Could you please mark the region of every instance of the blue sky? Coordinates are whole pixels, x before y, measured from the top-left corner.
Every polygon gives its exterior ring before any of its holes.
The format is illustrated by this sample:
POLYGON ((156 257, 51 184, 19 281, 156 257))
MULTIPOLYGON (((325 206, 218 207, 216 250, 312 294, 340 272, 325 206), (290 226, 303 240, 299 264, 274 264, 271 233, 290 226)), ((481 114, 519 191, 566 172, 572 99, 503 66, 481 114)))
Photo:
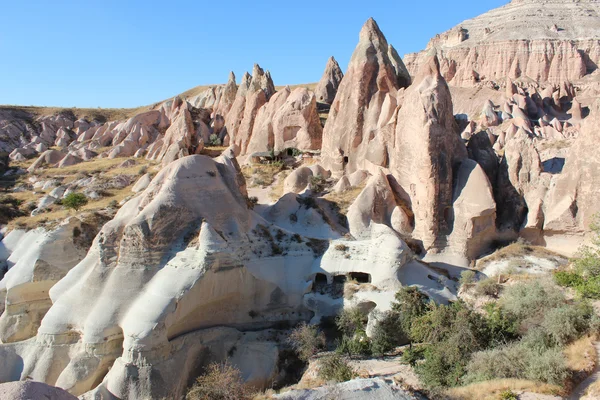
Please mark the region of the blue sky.
POLYGON ((199 85, 226 82, 229 70, 233 70, 238 78, 256 62, 270 70, 276 85, 318 82, 329 56, 335 56, 344 71, 356 44, 361 26, 370 16, 374 17, 390 43, 394 45, 401 55, 423 49, 431 37, 448 29, 464 20, 505 4, 509 0, 430 0, 426 1, 384 0, 356 1, 347 0, 209 1, 45 0, 14 1, 0 0, 0 104, 38 105, 72 107, 132 107, 154 103, 199 85))

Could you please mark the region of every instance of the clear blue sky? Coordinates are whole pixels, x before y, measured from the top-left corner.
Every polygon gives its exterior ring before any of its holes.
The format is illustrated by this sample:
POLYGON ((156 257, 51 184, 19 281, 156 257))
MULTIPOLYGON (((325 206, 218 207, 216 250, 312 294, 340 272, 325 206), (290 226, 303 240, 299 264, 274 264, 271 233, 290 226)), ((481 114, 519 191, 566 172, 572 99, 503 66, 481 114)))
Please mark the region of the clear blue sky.
POLYGON ((506 4, 509 0, 430 0, 426 1, 388 0, 346 1, 336 0, 201 1, 75 0, 0 0, 0 104, 38 105, 72 107, 134 107, 160 101, 198 85, 226 82, 229 70, 233 70, 238 78, 256 62, 270 70, 276 85, 314 82, 319 79, 329 56, 335 56, 344 71, 356 44, 361 26, 370 16, 374 17, 389 41, 401 55, 423 49, 431 37, 490 9, 506 4))

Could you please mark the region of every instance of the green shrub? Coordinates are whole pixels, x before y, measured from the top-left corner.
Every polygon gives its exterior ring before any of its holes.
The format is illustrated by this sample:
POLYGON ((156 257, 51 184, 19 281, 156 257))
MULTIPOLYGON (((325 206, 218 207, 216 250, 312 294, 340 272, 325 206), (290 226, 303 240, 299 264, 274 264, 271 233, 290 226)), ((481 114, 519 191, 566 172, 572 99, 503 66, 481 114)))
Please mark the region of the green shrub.
POLYGON ((186 400, 251 400, 252 394, 248 387, 244 383, 240 371, 227 362, 222 363, 214 363, 208 366, 204 375, 199 377, 196 382, 186 395, 186 400))
POLYGON ((518 397, 516 393, 510 390, 505 390, 499 394, 499 400, 518 400, 518 397))
POLYGON ((315 175, 317 176, 311 176, 310 181, 310 186, 311 190, 315 193, 319 193, 323 192, 326 186, 327 182, 327 181, 324 177, 320 175, 315 175))
POLYGON ((499 304, 505 311, 514 315, 521 323, 529 321, 533 321, 533 325, 541 323, 546 310, 558 307, 565 303, 565 298, 561 291, 545 282, 537 281, 532 282, 520 282, 514 285, 507 287, 500 299, 499 304))
POLYGON ((320 378, 326 381, 344 382, 352 379, 356 376, 356 372, 349 365, 345 358, 338 354, 332 354, 322 358, 320 361, 320 368, 318 374, 320 378))
POLYGON ((569 376, 570 373, 566 365, 565 357, 560 348, 553 348, 541 353, 534 353, 530 355, 525 374, 525 378, 529 380, 545 382, 557 385, 564 385, 565 381, 569 376))
POLYGON ((209 138, 209 142, 210 146, 219 146, 221 145, 221 141, 218 136, 219 135, 213 134, 211 134, 209 138))
POLYGON ((415 319, 427 313, 429 300, 428 296, 415 287, 402 287, 395 295, 395 301, 392 305, 392 310, 399 315, 400 326, 403 332, 409 334, 409 339, 412 340, 410 336, 411 327, 415 319))
POLYGON ((480 281, 476 283, 475 288, 475 293, 480 296, 486 296, 497 297, 499 294, 501 289, 501 285, 497 282, 496 278, 490 277, 492 278, 487 278, 480 281))
POLYGON ((371 342, 365 332, 360 330, 355 332, 354 336, 343 335, 336 349, 336 353, 342 355, 346 355, 351 358, 360 355, 364 356, 368 356, 372 354, 371 346, 371 342))
POLYGON ((11 220, 20 216, 26 215, 20 210, 19 206, 24 202, 9 195, 5 195, 0 197, 0 224, 6 224, 11 220))
POLYGON ((319 332, 316 326, 310 325, 303 322, 292 331, 288 339, 289 342, 297 353, 299 358, 304 361, 307 361, 321 349, 325 347, 325 337, 323 332, 319 332))
POLYGON ((580 248, 576 257, 573 261, 573 267, 578 274, 585 278, 600 276, 600 213, 599 215, 595 215, 590 227, 592 234, 591 241, 592 245, 590 246, 585 245, 580 248))
POLYGON ((577 304, 575 305, 566 305, 548 310, 545 314, 542 326, 552 340, 558 345, 564 345, 574 340, 579 337, 589 329, 589 321, 592 311, 583 305, 577 304))
POLYGON ((379 319, 374 328, 371 340, 371 352, 375 355, 384 355, 390 352, 400 345, 406 342, 406 336, 401 329, 399 316, 396 312, 390 311, 383 314, 383 316, 379 319))
POLYGON ((357 307, 343 309, 340 313, 336 318, 336 325, 339 330, 343 333, 348 336, 354 336, 355 332, 359 331, 365 331, 368 320, 368 315, 361 309, 357 307))
POLYGON ((466 384, 497 379, 524 378, 528 360, 524 357, 525 353, 523 348, 517 344, 512 344, 501 347, 478 352, 473 355, 467 366, 467 373, 462 381, 466 384))
POLYGON ((421 381, 431 390, 436 390, 440 388, 457 386, 461 384, 461 377, 464 375, 467 362, 469 358, 468 355, 461 352, 455 347, 446 345, 446 342, 438 345, 428 345, 424 353, 424 360, 416 365, 415 369, 421 381))
POLYGON ((563 384, 569 373, 564 356, 560 348, 551 348, 540 351, 533 350, 521 343, 515 343, 499 348, 474 353, 466 369, 467 373, 463 380, 465 384, 496 379, 523 379, 559 385, 563 384))
POLYGON ((471 285, 476 282, 475 281, 476 277, 476 272, 472 270, 466 270, 461 273, 459 282, 460 286, 467 286, 471 285))
POLYGON ((415 367, 418 361, 424 359, 425 353, 426 348, 421 346, 411 346, 404 351, 401 358, 402 362, 415 367))
POLYGON ((543 352, 553 347, 555 343, 547 332, 541 327, 534 327, 527 332, 520 340, 521 345, 526 348, 539 353, 543 352))
POLYGON ((70 209, 74 209, 75 211, 79 211, 79 209, 88 203, 88 199, 85 195, 81 193, 76 193, 74 192, 69 194, 62 200, 62 204, 66 207, 70 209))
POLYGON ((554 279, 557 284, 561 286, 568 287, 576 287, 582 284, 584 280, 580 275, 574 272, 560 271, 554 273, 554 279))
POLYGON ((490 302, 484 306, 486 322, 489 340, 493 346, 502 343, 506 343, 518 338, 518 328, 519 326, 517 318, 513 315, 507 312, 495 302, 490 302))

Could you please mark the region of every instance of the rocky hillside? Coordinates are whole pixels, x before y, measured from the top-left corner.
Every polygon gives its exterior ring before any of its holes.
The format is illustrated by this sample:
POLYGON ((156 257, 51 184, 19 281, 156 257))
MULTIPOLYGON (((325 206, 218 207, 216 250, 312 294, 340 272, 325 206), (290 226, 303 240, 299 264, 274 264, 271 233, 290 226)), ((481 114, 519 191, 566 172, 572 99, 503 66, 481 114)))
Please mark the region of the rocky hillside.
MULTIPOLYGON (((527 352, 527 368, 502 377, 547 384, 546 391, 565 393, 590 372, 588 367, 563 366, 563 352, 598 326, 592 309, 561 294, 542 307, 540 298, 562 290, 550 285, 517 287, 525 293, 535 290, 535 305, 512 315, 519 292, 502 300, 500 292, 521 280, 516 271, 545 275, 563 267, 581 243, 598 241, 590 227, 599 211, 600 161, 595 153, 600 121, 600 102, 575 81, 590 71, 595 58, 591 24, 584 26, 567 16, 593 12, 595 2, 546 2, 543 9, 556 28, 531 22, 537 1, 514 1, 433 40, 428 52, 401 59, 373 18, 364 23, 345 75, 333 57, 328 60, 321 81, 314 87, 275 87, 270 73, 257 65, 238 82, 232 72, 226 84, 202 88, 146 108, 107 115, 62 109, 42 113, 30 109, 0 108, 1 183, 0 314, 0 383, 31 379, 57 386, 83 399, 183 399, 196 378, 227 359, 240 379, 258 390, 297 384, 289 398, 318 398, 339 391, 350 396, 376 386, 382 398, 422 398, 421 390, 436 394, 449 388, 499 378, 497 370, 476 374, 466 368, 495 351, 527 352), (402 354, 403 368, 373 360, 350 361, 369 371, 359 380, 337 387, 311 390, 316 366, 334 359, 336 368, 344 368, 345 358, 313 357, 322 346, 337 347, 342 354, 402 354), (288 340, 297 330, 321 328, 324 340, 304 357, 288 340), (415 333, 394 312, 414 299, 410 318, 422 318, 415 333), (537 368, 542 355, 534 345, 544 345, 544 357, 560 374, 537 368), (449 329, 425 335, 430 318, 449 329), (502 34, 512 16, 520 38, 502 34), (420 342, 424 351, 396 347, 409 341, 420 342), (380 372, 390 367, 399 378, 392 382, 380 372), (566 337, 553 328, 575 324, 566 337), (380 333, 386 326, 399 333, 392 339, 380 333), (458 346, 458 353, 435 353, 458 346), (535 45, 548 50, 542 58, 535 45), (575 46, 590 45, 588 53, 575 46)), ((592 298, 596 286, 581 285, 582 274, 563 281, 592 298)), ((348 368, 342 379, 355 377, 348 368)))
POLYGON ((434 37, 423 52, 405 55, 408 70, 414 75, 424 63, 428 55, 435 53, 439 56, 443 75, 450 84, 458 86, 473 86, 483 82, 500 85, 506 77, 533 82, 547 82, 558 84, 563 81, 576 81, 595 71, 600 60, 600 3, 594 0, 512 0, 509 4, 464 22, 448 31, 434 37))

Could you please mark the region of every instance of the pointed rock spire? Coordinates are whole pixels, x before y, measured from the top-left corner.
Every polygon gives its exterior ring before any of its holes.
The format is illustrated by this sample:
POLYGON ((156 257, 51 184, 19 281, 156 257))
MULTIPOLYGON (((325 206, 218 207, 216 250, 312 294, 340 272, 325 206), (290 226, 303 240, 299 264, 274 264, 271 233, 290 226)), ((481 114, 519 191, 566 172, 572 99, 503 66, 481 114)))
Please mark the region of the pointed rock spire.
POLYGON ((335 175, 339 176, 346 172, 351 173, 358 169, 367 168, 366 164, 380 166, 388 166, 388 136, 379 132, 390 123, 397 105, 396 95, 400 87, 397 72, 399 61, 390 59, 390 49, 386 39, 375 21, 371 18, 364 25, 359 36, 359 41, 351 58, 346 74, 340 84, 325 127, 323 135, 322 161, 325 167, 332 170, 335 175))
POLYGON ((241 83, 238 89, 236 96, 239 97, 245 97, 247 93, 250 86, 252 80, 252 76, 246 71, 242 77, 241 83))
POLYGON ((324 73, 315 90, 315 94, 319 102, 328 104, 332 104, 343 77, 343 73, 339 65, 333 56, 328 60, 324 73))

